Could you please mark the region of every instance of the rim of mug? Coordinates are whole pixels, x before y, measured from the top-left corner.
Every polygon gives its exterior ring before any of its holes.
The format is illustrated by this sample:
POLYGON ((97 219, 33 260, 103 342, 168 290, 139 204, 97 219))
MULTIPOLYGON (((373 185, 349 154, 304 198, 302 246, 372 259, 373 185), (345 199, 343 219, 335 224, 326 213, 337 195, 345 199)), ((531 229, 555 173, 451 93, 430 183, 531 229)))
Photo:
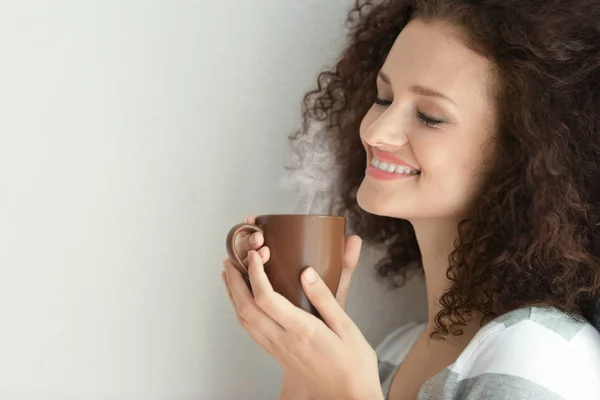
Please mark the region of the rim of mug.
POLYGON ((257 215, 255 218, 257 219, 263 217, 297 217, 295 218, 299 217, 308 218, 306 217, 315 218, 326 218, 341 219, 345 219, 345 217, 341 216, 332 215, 320 214, 260 214, 262 215, 257 215))

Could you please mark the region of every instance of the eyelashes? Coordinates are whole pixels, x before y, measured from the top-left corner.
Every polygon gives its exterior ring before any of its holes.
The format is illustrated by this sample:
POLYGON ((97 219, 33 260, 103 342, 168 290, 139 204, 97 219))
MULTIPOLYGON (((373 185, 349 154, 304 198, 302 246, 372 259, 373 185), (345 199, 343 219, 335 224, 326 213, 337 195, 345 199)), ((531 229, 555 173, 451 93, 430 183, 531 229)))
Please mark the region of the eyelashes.
POLYGON ((434 127, 442 124, 446 122, 443 120, 437 119, 427 115, 427 114, 421 112, 417 112, 417 116, 422 123, 428 126, 433 127, 434 127))
POLYGON ((383 100, 378 97, 374 100, 375 104, 383 106, 388 106, 392 104, 392 102, 390 101, 383 100))
MULTIPOLYGON (((417 110, 417 117, 420 121, 420 122, 429 127, 435 127, 446 123, 446 121, 438 118, 433 117, 427 114, 417 110)), ((384 100, 377 97, 374 102, 376 105, 386 107, 391 105, 393 103, 390 101, 384 100)))

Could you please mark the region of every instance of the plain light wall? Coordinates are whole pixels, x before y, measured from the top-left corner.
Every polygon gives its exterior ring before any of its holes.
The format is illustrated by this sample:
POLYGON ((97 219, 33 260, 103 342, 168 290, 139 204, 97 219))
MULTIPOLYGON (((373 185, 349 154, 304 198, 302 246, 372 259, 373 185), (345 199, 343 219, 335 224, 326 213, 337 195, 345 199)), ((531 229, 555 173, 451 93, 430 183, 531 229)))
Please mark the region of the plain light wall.
MULTIPOLYGON (((286 138, 299 124, 301 95, 313 86, 319 69, 334 62, 344 44, 344 21, 352 0, 245 0, 216 2, 184 0, 156 1, 134 0, 7 0, 0 3, 0 399, 276 399, 282 374, 277 366, 238 326, 219 278, 225 232, 248 213, 292 212, 295 197, 275 185, 290 154, 286 138)), ((424 305, 421 282, 413 282, 400 291, 389 292, 373 278, 374 249, 366 251, 352 289, 348 310, 373 345, 401 321, 423 315, 424 305)))

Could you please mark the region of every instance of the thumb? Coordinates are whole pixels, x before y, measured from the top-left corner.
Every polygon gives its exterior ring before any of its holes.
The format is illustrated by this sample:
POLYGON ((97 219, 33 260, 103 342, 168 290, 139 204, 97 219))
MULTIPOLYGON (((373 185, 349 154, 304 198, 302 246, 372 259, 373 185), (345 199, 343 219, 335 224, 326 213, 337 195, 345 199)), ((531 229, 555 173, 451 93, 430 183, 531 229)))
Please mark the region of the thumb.
POLYGON ((314 269, 309 267, 302 274, 302 283, 304 291, 310 303, 314 306, 321 316, 326 324, 332 330, 340 337, 344 336, 352 322, 348 316, 338 303, 326 284, 318 275, 314 269))
POLYGON ((360 237, 356 235, 352 235, 346 239, 345 252, 340 280, 336 294, 336 298, 342 309, 346 310, 346 302, 353 274, 357 267, 362 245, 362 241, 360 237))

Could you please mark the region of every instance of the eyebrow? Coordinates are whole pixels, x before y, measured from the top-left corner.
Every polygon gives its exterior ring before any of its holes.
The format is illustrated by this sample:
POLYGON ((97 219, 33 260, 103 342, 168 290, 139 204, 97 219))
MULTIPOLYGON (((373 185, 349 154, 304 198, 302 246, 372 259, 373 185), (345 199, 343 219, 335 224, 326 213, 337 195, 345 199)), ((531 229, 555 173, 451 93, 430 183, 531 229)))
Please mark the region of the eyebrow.
MULTIPOLYGON (((456 103, 451 99, 443 94, 436 91, 419 85, 415 85, 410 88, 411 92, 424 96, 440 98, 449 102, 456 106, 456 103)), ((387 84, 391 86, 391 80, 384 72, 380 71, 378 75, 381 80, 387 84)))

